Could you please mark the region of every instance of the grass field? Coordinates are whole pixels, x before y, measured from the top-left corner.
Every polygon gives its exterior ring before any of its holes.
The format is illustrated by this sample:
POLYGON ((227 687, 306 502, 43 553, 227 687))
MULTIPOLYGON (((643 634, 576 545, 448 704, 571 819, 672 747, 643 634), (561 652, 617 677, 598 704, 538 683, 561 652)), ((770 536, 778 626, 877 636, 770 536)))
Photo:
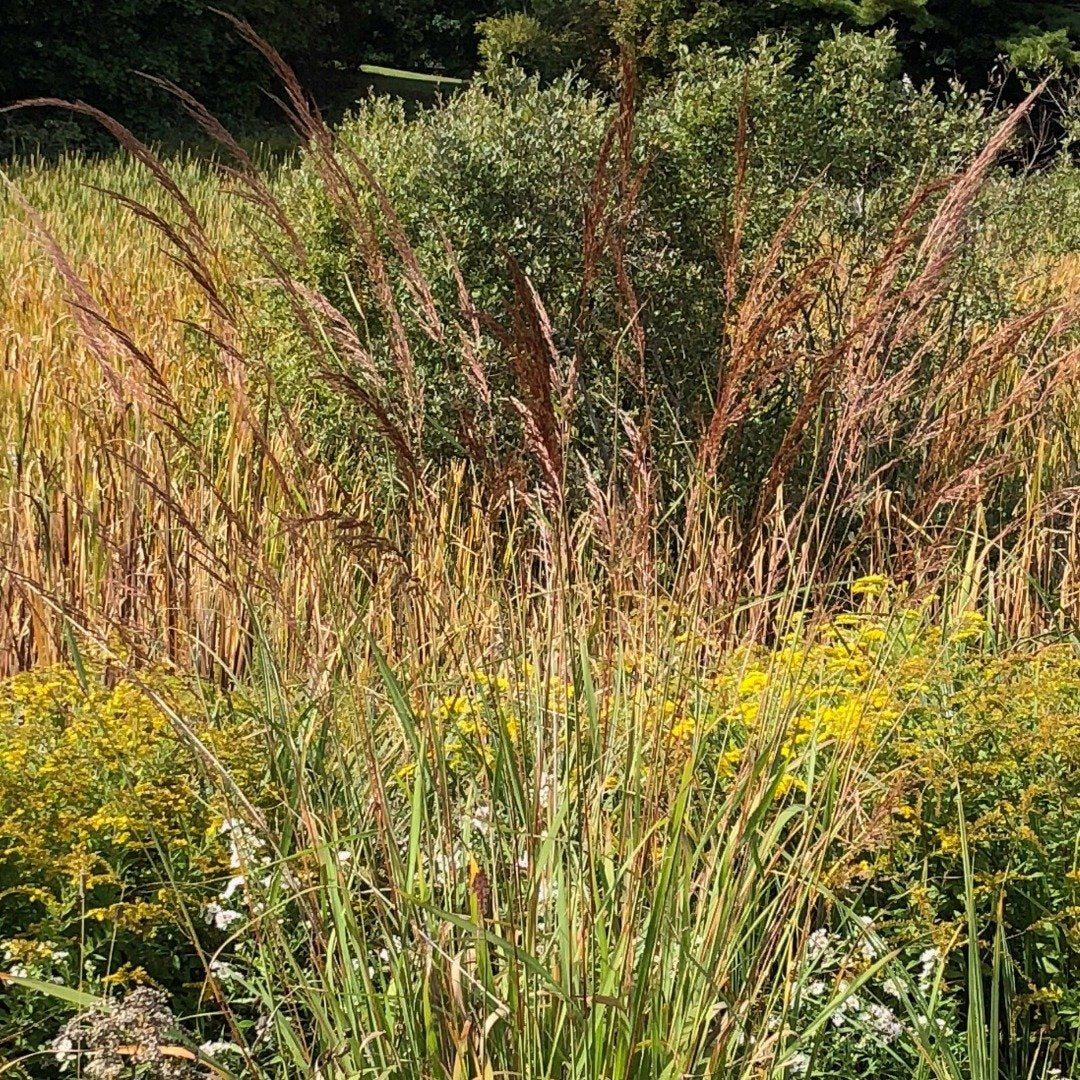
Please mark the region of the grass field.
POLYGON ((754 207, 735 184, 717 372, 679 484, 663 473, 662 394, 650 373, 625 261, 634 214, 628 108, 616 112, 586 210, 583 301, 618 313, 613 369, 630 383, 640 333, 638 412, 613 406, 611 471, 588 470, 588 350, 566 346, 524 271, 511 263, 508 308, 484 321, 461 274, 448 309, 366 164, 292 100, 309 145, 303 164, 225 172, 206 160, 117 157, 15 167, 0 199, 0 438, 0 951, 0 1073, 39 1078, 66 1064, 85 1077, 740 1077, 1040 1078, 1080 1075, 1080 805, 1076 415, 1075 259, 1054 236, 1014 238, 1016 204, 1029 214, 1072 199, 1072 175, 1017 177, 994 170, 1019 113, 950 181, 912 197, 868 257, 791 215, 771 242, 743 252, 737 239, 754 207), (313 183, 356 261, 343 271, 356 308, 339 311, 319 288, 313 183), (463 452, 450 461, 427 453, 435 401, 458 424, 463 452), (425 349, 451 359, 470 398, 442 397, 425 349), (762 463, 741 433, 774 411, 783 419, 762 463), (734 499, 743 469, 759 469, 750 501, 734 499))

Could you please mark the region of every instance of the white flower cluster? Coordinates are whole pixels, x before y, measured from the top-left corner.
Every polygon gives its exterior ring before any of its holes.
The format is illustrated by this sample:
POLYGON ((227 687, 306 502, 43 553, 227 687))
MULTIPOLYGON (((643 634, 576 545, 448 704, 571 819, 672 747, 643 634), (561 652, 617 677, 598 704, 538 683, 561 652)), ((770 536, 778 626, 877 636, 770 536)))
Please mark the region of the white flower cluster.
MULTIPOLYGON (((805 1022, 808 1026, 825 1009, 829 1009, 829 1029, 836 1031, 837 1043, 825 1038, 821 1045, 823 1064, 830 1061, 836 1053, 870 1055, 901 1040, 907 1032, 906 1026, 883 998, 904 999, 904 984, 895 978, 864 978, 856 985, 852 977, 883 956, 887 950, 869 917, 860 917, 856 934, 849 941, 823 927, 815 930, 806 939, 800 980, 804 996, 805 1022)), ((789 1046, 782 1067, 789 1076, 808 1075, 815 1058, 797 1042, 789 1046)), ((919 985, 923 992, 928 988, 940 956, 936 949, 928 949, 920 956, 919 985)))
MULTIPOLYGON (((856 993, 851 993, 840 1002, 830 1017, 833 1027, 841 1028, 851 1024, 879 1043, 886 1045, 893 1042, 904 1034, 904 1027, 891 1008, 878 1002, 866 1001, 856 993)), ((841 993, 846 992, 846 984, 841 983, 839 988, 841 993)))
MULTIPOLYGON (((840 1028, 850 1023, 880 1044, 889 1044, 904 1034, 904 1028, 892 1009, 881 1003, 864 1000, 859 994, 851 993, 840 1002, 829 1019, 834 1027, 840 1028)), ((847 989, 846 984, 841 983, 839 988, 842 995, 847 989)))
POLYGON ((809 1068, 811 1061, 810 1055, 801 1051, 797 1051, 788 1058, 786 1065, 787 1069, 792 1073, 796 1075, 805 1075, 809 1068))
POLYGON ((831 954, 832 948, 831 936, 828 930, 823 927, 814 931, 807 940, 806 949, 808 957, 811 961, 820 960, 831 954))
POLYGON ((924 951, 920 956, 919 988, 925 993, 929 991, 933 978, 934 973, 940 959, 940 953, 937 948, 931 947, 924 951))
POLYGON ((487 836, 490 828, 491 810, 490 806, 484 804, 480 804, 475 807, 469 818, 469 825, 471 830, 482 836, 487 836))
POLYGON ((209 965, 210 974, 221 983, 232 983, 242 981, 242 976, 239 970, 234 966, 226 961, 218 959, 212 959, 209 965))
POLYGON ((216 901, 211 901, 204 907, 204 917, 207 923, 222 931, 228 931, 233 924, 244 919, 244 914, 234 909, 224 907, 216 901))
POLYGON ((69 958, 69 952, 58 947, 54 942, 48 941, 33 945, 33 961, 27 961, 25 951, 18 948, 16 942, 10 939, 0 944, 0 953, 3 957, 5 973, 15 978, 25 978, 46 976, 50 982, 62 985, 64 981, 61 976, 47 973, 47 969, 53 965, 61 963, 69 958))
MULTIPOLYGON (((264 853, 265 843, 246 822, 236 818, 225 819, 219 830, 221 834, 226 837, 230 847, 230 869, 234 872, 217 898, 206 905, 203 912, 206 922, 219 930, 227 932, 237 923, 245 919, 245 915, 234 906, 233 898, 241 890, 246 889, 251 871, 254 867, 265 868, 269 861, 264 853)), ((263 879, 264 886, 268 879, 263 879)))
MULTIPOLYGON (((384 946, 376 950, 371 950, 370 956, 372 961, 377 960, 377 964, 373 962, 369 963, 367 969, 369 978, 375 978, 378 971, 385 977, 392 973, 392 959, 400 956, 405 950, 405 946, 401 938, 397 934, 391 935, 390 948, 384 946)), ((353 969, 359 969, 360 957, 353 957, 353 969)))
POLYGON ((872 918, 865 916, 859 916, 858 921, 863 931, 860 941, 860 950, 865 960, 872 962, 878 959, 881 954, 880 944, 874 931, 874 926, 872 918))
POLYGON ((230 1042, 218 1041, 212 1041, 201 1044, 198 1049, 199 1055, 204 1058, 212 1060, 218 1058, 223 1054, 243 1054, 241 1048, 230 1042))
POLYGON ((871 1003, 858 1014, 858 1020, 877 1036, 881 1042, 888 1044, 901 1037, 904 1032, 904 1028, 894 1013, 888 1006, 878 1003, 871 1003))

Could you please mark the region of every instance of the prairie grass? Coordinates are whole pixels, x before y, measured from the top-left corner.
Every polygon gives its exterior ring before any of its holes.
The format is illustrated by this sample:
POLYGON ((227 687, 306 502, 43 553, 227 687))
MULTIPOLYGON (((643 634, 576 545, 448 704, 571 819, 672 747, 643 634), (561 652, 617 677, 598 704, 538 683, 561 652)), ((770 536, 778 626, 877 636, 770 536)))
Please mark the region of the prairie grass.
MULTIPOLYGON (((496 508, 517 483, 519 508, 540 495, 548 556, 572 536, 632 589, 650 582, 665 551, 664 589, 675 595, 704 590, 710 607, 730 612, 745 601, 865 572, 884 572, 932 593, 945 581, 967 598, 989 597, 995 620, 1020 635, 1073 624, 1077 604, 1073 516, 1075 305, 1068 290, 1019 288, 1021 311, 994 326, 957 320, 964 282, 952 274, 974 203, 1010 128, 942 192, 917 192, 876 262, 854 265, 828 247, 794 267, 784 251, 798 222, 797 210, 763 254, 743 253, 738 220, 729 239, 728 334, 718 345, 718 378, 698 445, 687 447, 685 490, 662 489, 650 440, 651 414, 666 407, 660 383, 643 385, 643 412, 613 416, 616 439, 610 474, 581 474, 573 441, 579 418, 582 338, 564 355, 554 350, 543 299, 519 276, 513 309, 502 327, 474 308, 463 280, 460 310, 438 311, 400 226, 367 167, 334 141, 293 84, 291 100, 313 163, 376 285, 369 317, 394 328, 385 371, 353 327, 305 277, 303 243, 258 167, 245 158, 231 181, 205 162, 171 161, 177 184, 171 197, 147 165, 127 158, 22 170, 5 194, 3 291, 5 466, 5 597, 0 669, 12 671, 61 655, 64 618, 122 631, 187 667, 241 669, 251 640, 245 602, 272 603, 275 641, 297 656, 326 632, 323 585, 309 575, 331 532, 350 534, 364 592, 398 552, 412 548, 413 524, 448 524, 446 511, 415 495, 419 488, 440 489, 439 466, 421 455, 424 397, 408 334, 461 344, 461 370, 477 399, 460 436, 475 452, 449 512, 469 515, 472 502, 496 508), (384 503, 385 482, 373 485, 310 425, 304 388, 286 403, 277 389, 281 340, 317 357, 304 369, 367 416, 369 444, 413 504, 384 503), (752 501, 735 506, 727 490, 743 466, 739 428, 780 392, 795 398, 752 501), (490 395, 492 345, 503 352, 516 384, 508 404, 524 423, 521 448, 493 459, 486 430, 504 423, 490 395), (287 325, 266 320, 265 296, 274 289, 294 311, 287 325)), ((633 127, 617 118, 598 164, 589 255, 591 287, 624 258, 617 223, 634 212, 625 163, 633 127)), ((632 281, 616 274, 621 310, 633 310, 632 281)), ((334 601, 357 592, 356 576, 329 587, 334 601)), ((630 326, 626 337, 646 349, 642 328, 630 326)), ((746 215, 751 204, 735 193, 736 212, 746 215)))
MULTIPOLYGON (((542 298, 513 261, 509 311, 477 312, 462 278, 456 310, 440 310, 376 176, 324 126, 277 55, 253 38, 276 69, 309 159, 360 254, 369 309, 339 312, 305 275, 305 246, 261 168, 239 155, 229 176, 196 161, 159 162, 121 131, 128 158, 19 170, 3 197, 0 422, 8 452, 0 469, 0 672, 80 660, 88 644, 160 709, 208 782, 232 855, 208 939, 198 903, 185 922, 207 971, 198 1017, 184 1017, 176 1046, 218 1075, 483 1078, 841 1075, 997 1078, 1003 1043, 1018 1076, 1050 1077, 1075 1051, 1030 1001, 1031 1028, 1000 1014, 1005 969, 1020 978, 976 872, 962 804, 956 808, 964 916, 894 941, 868 919, 860 863, 889 848, 913 778, 895 751, 917 695, 948 684, 966 641, 1070 631, 1078 611, 1074 448, 1077 309, 1072 295, 1037 296, 1023 311, 955 341, 956 265, 979 194, 1024 114, 1020 109, 961 174, 915 194, 871 266, 820 257, 792 267, 785 256, 799 208, 754 258, 739 243, 750 203, 735 186, 716 384, 680 490, 663 502, 650 443, 650 410, 661 408, 622 246, 634 199, 632 73, 597 166, 581 309, 605 266, 640 369, 642 412, 610 418, 619 435, 610 475, 582 474, 575 442, 584 339, 559 348, 542 298), (235 776, 182 706, 149 676, 161 663, 213 701, 214 685, 241 694, 261 730, 265 781, 235 776), (452 343, 475 409, 459 418, 474 457, 448 466, 423 458, 424 386, 413 361, 419 339, 452 343), (360 464, 322 441, 300 396, 279 392, 281 341, 305 350, 326 389, 350 398, 365 415, 371 452, 360 464), (731 506, 742 423, 781 385, 795 401, 751 504, 731 506), (488 362, 494 348, 511 378, 522 444, 497 457, 484 437, 500 424, 488 362), (895 674, 927 640, 917 690, 899 690, 895 674), (182 1036, 196 1025, 231 1041, 223 1059, 182 1036), (960 984, 945 966, 966 942, 970 969, 960 984), (386 350, 374 357, 364 318, 386 327, 386 350), (980 936, 991 926, 992 978, 982 978, 980 936), (856 702, 837 691, 837 662, 860 687, 856 702), (895 581, 906 606, 894 613, 882 599, 895 581)), ((163 881, 176 885, 170 853, 157 854, 163 881)))

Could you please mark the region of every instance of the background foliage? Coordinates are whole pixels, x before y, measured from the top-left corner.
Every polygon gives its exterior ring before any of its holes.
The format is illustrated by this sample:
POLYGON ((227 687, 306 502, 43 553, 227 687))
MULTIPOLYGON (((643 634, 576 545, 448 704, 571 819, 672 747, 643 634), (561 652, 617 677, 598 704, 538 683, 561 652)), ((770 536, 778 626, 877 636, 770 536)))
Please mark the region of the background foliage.
MULTIPOLYGON (((104 3, 64 0, 43 6, 27 0, 11 0, 0 7, 0 48, 6 60, 0 70, 0 106, 28 97, 46 96, 85 100, 124 121, 145 137, 175 139, 196 133, 165 94, 136 77, 138 70, 178 82, 233 125, 257 129, 278 118, 262 91, 269 83, 261 60, 211 8, 220 7, 248 21, 277 46, 315 94, 331 105, 360 93, 365 83, 358 69, 360 63, 388 63, 461 75, 470 72, 476 56, 474 25, 485 12, 472 0, 441 3, 430 0, 398 0, 392 3, 357 0, 245 0, 216 6, 201 0, 122 0, 104 3)), ((52 147, 86 142, 93 130, 54 118, 45 123, 52 147)), ((36 115, 19 119, 22 127, 44 123, 36 115)))
POLYGON ((999 55, 1009 53, 1015 60, 1039 69, 1054 61, 1074 66, 1080 58, 1080 16, 1073 5, 1043 0, 812 0, 624 0, 576 0, 570 6, 550 0, 533 0, 520 12, 484 23, 486 55, 518 55, 530 64, 548 72, 576 64, 595 75, 601 75, 618 42, 632 44, 653 73, 666 73, 681 53, 704 46, 744 48, 761 35, 784 35, 809 54, 838 27, 849 30, 891 26, 901 34, 905 64, 912 76, 944 82, 953 75, 979 85, 999 55))
MULTIPOLYGON (((355 100, 367 87, 358 65, 375 63, 467 77, 481 60, 489 64, 513 59, 551 79, 572 68, 609 84, 619 43, 631 44, 645 73, 665 78, 688 50, 720 47, 744 52, 762 35, 785 36, 803 62, 838 28, 864 31, 891 27, 897 31, 905 70, 919 81, 933 78, 941 89, 953 75, 979 86, 1003 52, 1033 71, 1080 61, 1080 17, 1073 4, 1036 0, 760 0, 732 3, 709 0, 460 0, 395 0, 391 4, 366 0, 238 0, 224 7, 251 22, 297 69, 316 97, 331 108, 355 100)), ((259 127, 274 118, 260 89, 267 83, 257 60, 202 0, 63 0, 47 5, 9 0, 0 11, 0 105, 31 96, 53 96, 86 100, 129 123, 145 136, 175 139, 193 134, 164 95, 132 75, 140 70, 177 81, 232 123, 259 127)), ((6 121, 7 141, 34 136, 51 148, 93 141, 88 129, 62 118, 35 116, 6 121)))

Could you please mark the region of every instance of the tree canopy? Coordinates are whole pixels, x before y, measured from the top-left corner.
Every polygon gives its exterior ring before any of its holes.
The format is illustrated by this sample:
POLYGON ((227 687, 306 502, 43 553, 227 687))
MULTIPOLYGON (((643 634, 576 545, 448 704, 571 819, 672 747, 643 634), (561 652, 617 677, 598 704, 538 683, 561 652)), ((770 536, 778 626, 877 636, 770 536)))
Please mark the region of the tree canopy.
MULTIPOLYGON (((221 0, 279 48, 318 96, 345 99, 358 90, 358 68, 368 62, 457 75, 469 74, 480 62, 510 58, 551 77, 571 68, 603 80, 621 43, 632 44, 646 72, 662 77, 685 51, 702 46, 745 48, 761 35, 786 35, 809 54, 838 27, 850 30, 894 27, 907 69, 917 79, 953 77, 978 85, 1002 52, 1029 69, 1080 64, 1080 6, 1072 0, 221 0)), ((134 125, 141 133, 159 137, 176 124, 176 111, 161 92, 133 75, 140 70, 175 79, 235 125, 267 115, 268 103, 261 89, 269 80, 261 61, 202 0, 5 0, 0 6, 0 103, 41 95, 85 99, 134 125)))
POLYGON ((681 52, 704 45, 741 47, 763 35, 784 34, 811 50, 838 27, 851 30, 890 26, 897 30, 909 68, 921 77, 956 76, 974 84, 983 80, 998 56, 1007 53, 1018 65, 1041 69, 1053 63, 1069 66, 1080 63, 1080 5, 1044 0, 613 0, 530 0, 522 10, 486 21, 482 51, 493 57, 511 55, 546 70, 576 65, 595 73, 619 42, 632 44, 646 63, 664 71, 681 52))
POLYGON ((349 92, 361 63, 389 63, 466 75, 476 63, 476 23, 492 9, 484 0, 212 0, 56 0, 3 0, 0 7, 0 106, 28 97, 49 96, 85 100, 134 126, 142 134, 160 138, 178 122, 178 112, 161 91, 135 75, 145 72, 175 80, 235 126, 273 114, 262 88, 272 83, 262 59, 211 9, 219 6, 249 21, 259 33, 276 46, 318 96, 349 92))

